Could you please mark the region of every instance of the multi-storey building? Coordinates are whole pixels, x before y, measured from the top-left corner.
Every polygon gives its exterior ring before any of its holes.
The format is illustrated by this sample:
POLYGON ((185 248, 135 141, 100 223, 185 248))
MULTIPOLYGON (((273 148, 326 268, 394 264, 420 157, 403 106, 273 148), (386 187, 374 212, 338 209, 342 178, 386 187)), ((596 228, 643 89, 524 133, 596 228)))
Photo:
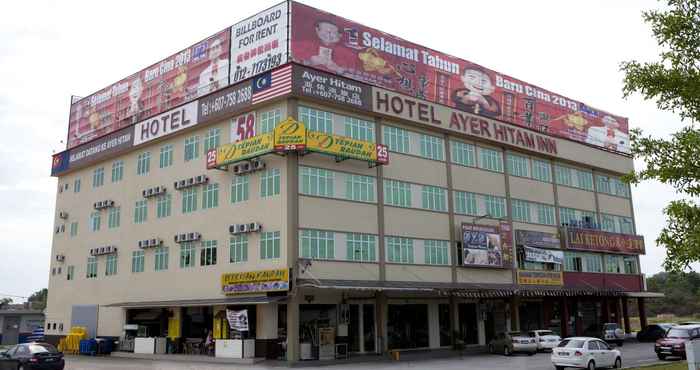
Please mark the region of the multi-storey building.
POLYGON ((636 235, 633 204, 628 185, 620 177, 633 169, 632 158, 626 154, 626 120, 463 61, 412 44, 368 28, 294 2, 285 2, 157 64, 166 92, 148 87, 153 68, 73 104, 68 149, 54 157, 53 174, 58 177, 55 235, 53 240, 46 333, 56 339, 74 325, 88 326, 91 335, 122 336, 126 324, 147 328, 150 336, 169 337, 175 350, 185 350, 187 338, 202 338, 211 330, 216 340, 241 337, 255 340, 255 356, 286 359, 335 358, 347 353, 381 353, 397 349, 484 346, 498 333, 507 330, 551 329, 564 335, 583 334, 602 322, 619 322, 629 329, 628 303, 635 298, 644 321, 644 283, 637 256, 645 252, 642 238, 636 235), (277 63, 260 64, 248 50, 242 51, 248 31, 272 29, 255 41, 268 61, 276 59, 275 48, 284 49, 277 63), (478 76, 479 97, 461 96, 445 72, 466 84, 478 76), (219 79, 212 70, 229 44, 230 73, 219 79), (165 78, 170 59, 191 75, 201 74, 199 85, 177 74, 165 78), (611 141, 595 137, 599 127, 611 141), (239 331, 243 313, 249 329, 239 331), (410 89, 422 81, 426 91, 410 89), (414 63, 392 62, 399 56, 414 63), (177 95, 178 77, 185 89, 177 95), (411 70, 425 75, 410 77, 411 70))

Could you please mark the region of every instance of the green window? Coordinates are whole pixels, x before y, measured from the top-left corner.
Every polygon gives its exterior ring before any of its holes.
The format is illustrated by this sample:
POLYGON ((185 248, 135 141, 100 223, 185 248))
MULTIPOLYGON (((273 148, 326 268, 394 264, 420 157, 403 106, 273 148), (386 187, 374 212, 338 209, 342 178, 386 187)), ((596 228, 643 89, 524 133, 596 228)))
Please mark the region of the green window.
POLYGON ((491 218, 506 218, 506 213, 505 198, 501 197, 489 195, 484 195, 484 200, 486 212, 491 218))
POLYGON ((478 211, 477 204, 477 198, 476 194, 472 193, 459 191, 455 191, 455 212, 459 214, 468 215, 477 215, 478 211))
POLYGON ((246 262, 248 259, 248 235, 242 234, 231 237, 230 242, 230 263, 246 262))
POLYGON ((577 254, 578 253, 572 252, 565 252, 565 263, 564 270, 574 272, 583 272, 583 266, 582 257, 577 254))
POLYGON ((120 182, 123 178, 124 168, 124 162, 123 160, 119 160, 112 163, 111 178, 112 183, 120 182))
POLYGON ((87 258, 86 278, 96 278, 97 276, 97 261, 96 257, 92 256, 91 256, 87 258))
POLYGON ((195 267, 195 245, 191 242, 185 242, 180 244, 180 267, 182 268, 195 267))
POLYGON ((199 158, 200 146, 200 140, 199 136, 194 135, 185 139, 184 148, 184 161, 186 162, 197 159, 199 158))
POLYGON ((449 242, 442 240, 425 240, 424 243, 425 263, 432 265, 449 265, 449 242))
POLYGON ((604 176, 598 175, 597 178, 597 191, 599 192, 608 194, 612 194, 611 188, 610 179, 608 176, 604 176))
POLYGON ((281 113, 280 109, 276 109, 268 111, 262 112, 260 115, 260 124, 261 124, 259 132, 257 134, 272 132, 279 122, 281 122, 281 113))
POLYGON ((578 219, 576 210, 569 208, 560 208, 559 210, 560 222, 563 224, 567 224, 572 222, 576 222, 578 219))
POLYGON ((166 168, 172 166, 173 162, 173 152, 174 148, 172 144, 168 144, 166 145, 165 145, 160 148, 159 167, 162 168, 166 168))
POLYGON ((479 166, 480 168, 498 172, 503 172, 503 165, 502 152, 493 149, 483 148, 479 148, 480 156, 479 166))
POLYGON ((396 237, 386 237, 388 261, 396 263, 414 263, 413 240, 408 238, 396 237))
POLYGON ((622 273, 622 256, 614 255, 606 255, 606 272, 609 273, 622 273))
POLYGON ((609 215, 605 214, 601 214, 601 228, 603 231, 612 232, 616 232, 616 221, 614 216, 609 215))
POLYGON ((79 178, 74 180, 74 191, 75 193, 79 193, 81 188, 81 179, 79 178))
POLYGON ((155 256, 155 265, 154 267, 155 271, 160 271, 168 269, 169 255, 169 247, 157 247, 154 254, 155 256))
POLYGON ((101 167, 96 169, 93 172, 93 182, 92 184, 93 188, 101 187, 104 183, 104 169, 105 168, 101 167))
POLYGON ((333 134, 332 113, 302 106, 303 107, 299 107, 299 119, 305 124, 307 129, 311 131, 318 131, 330 134, 333 134))
POLYGON ((78 222, 72 222, 70 225, 70 236, 73 237, 77 236, 78 232, 78 222))
POLYGON ((375 142, 374 123, 369 121, 364 120, 352 117, 345 116, 345 136, 358 140, 371 142, 375 142))
POLYGON ((394 206, 405 207, 411 207, 411 184, 395 180, 384 179, 384 190, 385 204, 394 206))
POLYGON ((639 274, 639 270, 637 265, 637 261, 635 257, 624 257, 623 259, 624 269, 624 273, 627 274, 639 274))
POLYGON ((550 225, 554 225, 556 224, 554 207, 549 205, 543 204, 536 204, 537 212, 537 222, 541 224, 550 225))
POLYGON ((108 216, 108 226, 110 229, 117 228, 120 226, 120 207, 112 207, 109 209, 108 216))
POLYGON ((137 160, 137 175, 147 175, 150 171, 150 160, 151 156, 150 152, 145 152, 140 154, 139 153, 137 160))
POLYGON ((134 219, 134 223, 137 224, 142 224, 146 222, 147 220, 147 201, 148 200, 144 199, 136 202, 135 204, 134 219))
POLYGON ((231 189, 231 203, 237 203, 249 200, 249 175, 243 175, 241 176, 234 176, 232 180, 231 189))
POLYGON ((208 152, 210 149, 214 149, 220 146, 221 129, 214 127, 208 130, 205 136, 204 141, 204 153, 208 152))
POLYGON ((429 135, 421 134, 420 137, 420 155, 423 157, 435 160, 444 160, 444 142, 442 138, 429 135))
POLYGON ((182 193, 182 213, 191 213, 197 210, 198 200, 197 202, 198 194, 197 187, 192 187, 184 189, 181 193, 182 193))
POLYGON ((611 185, 612 189, 610 190, 614 190, 616 195, 624 197, 629 198, 630 196, 629 184, 625 182, 618 178, 613 178, 611 182, 611 185))
POLYGON ((117 273, 117 255, 115 254, 109 254, 111 255, 107 255, 105 262, 105 275, 108 276, 116 275, 117 273))
POLYGON ((476 157, 474 145, 456 141, 450 142, 452 158, 451 159, 453 163, 459 164, 464 166, 475 167, 476 163, 475 157, 476 157))
POLYGON ((580 211, 581 216, 580 219, 582 221, 590 220, 590 222, 596 223, 598 222, 597 217, 595 212, 589 211, 580 211))
POLYGON ((390 126, 384 126, 383 129, 384 144, 388 147, 389 150, 400 153, 408 154, 410 153, 409 142, 409 132, 406 130, 401 128, 390 126))
POLYGON ((74 280, 75 276, 75 266, 71 266, 73 265, 67 267, 66 279, 69 281, 70 281, 74 280))
POLYGON ((346 236, 347 260, 353 261, 370 262, 376 262, 376 236, 371 234, 349 233, 346 236))
POLYGON ((530 163, 529 158, 511 153, 508 153, 507 158, 508 172, 510 175, 522 177, 530 177, 530 163))
POLYGON ((555 165, 555 173, 556 183, 560 185, 573 186, 573 177, 571 168, 565 167, 559 165, 555 165))
POLYGON ((207 209, 214 208, 218 207, 219 201, 219 183, 214 183, 212 184, 208 184, 204 186, 202 201, 202 209, 207 209))
POLYGON ((578 186, 576 187, 586 190, 593 191, 593 176, 591 172, 579 170, 576 170, 577 174, 577 178, 578 186))
POLYGON ((131 268, 132 273, 144 272, 145 254, 143 250, 138 250, 140 251, 133 251, 132 254, 132 270, 131 268))
POLYGON ((540 181, 547 182, 551 182, 552 180, 551 167, 549 162, 544 160, 532 159, 533 171, 533 178, 540 181))
POLYGON ((162 218, 169 217, 171 214, 172 194, 165 194, 157 197, 156 205, 157 215, 156 213, 157 218, 162 218))
POLYGON ((276 259, 280 258, 280 231, 275 231, 273 232, 262 232, 260 240, 260 258, 264 260, 267 259, 276 259))
POLYGON ((359 175, 354 175, 348 174, 346 177, 346 198, 351 200, 365 202, 375 202, 375 182, 374 177, 359 175))
POLYGON ((627 217, 618 217, 619 227, 620 232, 624 234, 634 234, 634 229, 632 219, 627 217))
POLYGON ((261 177, 261 197, 266 197, 278 195, 280 194, 280 181, 281 177, 280 170, 276 168, 272 168, 262 172, 261 177))
POLYGON ((101 215, 99 211, 95 211, 91 213, 90 218, 91 231, 98 231, 100 230, 101 222, 101 215))
POLYGON ((422 200, 422 208, 432 210, 444 212, 446 211, 446 190, 440 187, 424 185, 421 192, 422 200))
POLYGON ((300 257, 304 258, 321 259, 334 259, 335 243, 335 236, 333 232, 330 232, 318 230, 310 230, 301 230, 299 238, 300 238, 300 257))
POLYGON ((217 261, 217 244, 218 244, 216 240, 207 240, 202 242, 202 246, 200 250, 200 265, 205 266, 216 265, 217 261))
POLYGON ((334 197, 334 172, 327 170, 318 168, 306 167, 300 167, 300 175, 299 177, 301 193, 306 195, 310 195, 328 197, 334 197))
POLYGON ((600 255, 598 255, 586 254, 584 259, 585 261, 586 267, 585 272, 602 272, 602 259, 600 255))
POLYGON ((529 202, 516 199, 511 199, 512 217, 514 221, 525 222, 532 222, 530 214, 530 204, 529 202))

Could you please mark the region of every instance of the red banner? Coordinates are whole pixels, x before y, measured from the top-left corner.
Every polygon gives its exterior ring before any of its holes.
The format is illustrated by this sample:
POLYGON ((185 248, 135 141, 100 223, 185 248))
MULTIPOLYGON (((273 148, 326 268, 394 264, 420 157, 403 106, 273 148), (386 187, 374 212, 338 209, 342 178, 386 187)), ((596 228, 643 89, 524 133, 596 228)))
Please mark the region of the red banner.
POLYGON ((227 86, 229 70, 228 51, 230 47, 230 30, 226 29, 159 62, 141 71, 76 102, 71 105, 67 148, 71 148, 168 110, 176 106, 227 86))
POLYGON ((579 102, 467 61, 453 57, 299 3, 292 2, 292 23, 291 50, 292 58, 297 62, 433 102, 447 105, 463 111, 508 122, 557 136, 602 147, 614 151, 629 153, 628 119, 598 110, 579 102))
POLYGON ((600 252, 612 252, 637 255, 638 254, 645 254, 645 248, 643 236, 634 235, 611 233, 598 230, 587 229, 565 228, 566 232, 566 249, 600 252))

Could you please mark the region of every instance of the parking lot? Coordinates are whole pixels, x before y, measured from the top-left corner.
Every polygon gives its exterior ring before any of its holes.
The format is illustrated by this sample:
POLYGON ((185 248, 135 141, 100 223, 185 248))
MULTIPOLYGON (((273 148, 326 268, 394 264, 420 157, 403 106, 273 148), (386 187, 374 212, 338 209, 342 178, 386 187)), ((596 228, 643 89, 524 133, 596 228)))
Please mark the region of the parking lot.
MULTIPOLYGON (((387 361, 377 362, 351 363, 342 363, 331 367, 335 370, 354 369, 378 370, 383 369, 427 369, 462 370, 466 368, 475 369, 503 370, 524 369, 552 369, 549 353, 539 353, 535 356, 517 355, 510 357, 485 354, 445 358, 391 362, 387 361)), ((132 369, 165 370, 203 370, 226 369, 268 369, 279 368, 280 364, 264 364, 254 366, 238 365, 230 365, 165 361, 155 361, 102 357, 82 357, 70 356, 67 360, 66 370, 128 370, 132 369)), ((653 349, 653 343, 646 343, 628 342, 621 348, 624 367, 634 367, 647 365, 658 362, 653 349)), ((310 363, 311 366, 298 366, 298 368, 319 368, 310 363)))

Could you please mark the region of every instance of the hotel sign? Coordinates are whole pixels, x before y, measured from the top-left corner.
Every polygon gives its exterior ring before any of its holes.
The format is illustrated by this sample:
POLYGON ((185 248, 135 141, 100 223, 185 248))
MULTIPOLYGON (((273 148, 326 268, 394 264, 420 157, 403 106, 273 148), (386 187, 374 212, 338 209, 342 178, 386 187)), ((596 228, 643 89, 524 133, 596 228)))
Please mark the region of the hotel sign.
POLYGON ((289 269, 275 269, 273 270, 267 270, 247 272, 226 273, 221 276, 221 281, 222 293, 228 295, 265 292, 284 291, 289 291, 289 269))
POLYGON ((540 271, 518 270, 517 273, 518 285, 535 285, 558 286, 563 286, 563 276, 562 272, 552 271, 540 271))
POLYGON ((598 230, 569 228, 565 228, 566 244, 566 249, 599 252, 611 252, 635 255, 645 254, 644 240, 642 236, 634 235, 611 233, 598 230))

